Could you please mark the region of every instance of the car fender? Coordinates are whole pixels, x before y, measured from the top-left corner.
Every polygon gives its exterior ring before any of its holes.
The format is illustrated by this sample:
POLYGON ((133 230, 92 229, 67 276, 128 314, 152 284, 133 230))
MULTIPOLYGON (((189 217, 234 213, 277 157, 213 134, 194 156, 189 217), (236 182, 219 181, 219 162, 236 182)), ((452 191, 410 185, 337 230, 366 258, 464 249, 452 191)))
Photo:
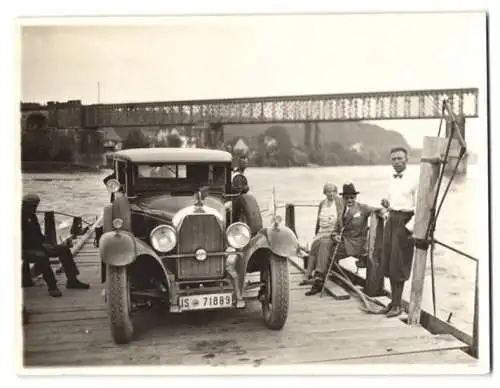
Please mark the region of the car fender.
POLYGON ((163 273, 168 285, 169 290, 172 294, 173 287, 175 286, 175 279, 174 274, 170 273, 163 263, 161 259, 158 255, 148 244, 141 240, 136 239, 136 258, 142 255, 151 257, 159 264, 162 269, 163 273))
POLYGON ((105 206, 103 210, 103 231, 108 232, 113 230, 112 221, 117 218, 122 219, 123 223, 121 230, 132 231, 131 222, 131 213, 130 204, 127 197, 116 197, 112 204, 105 206))
POLYGON ((244 268, 246 273, 255 271, 261 268, 260 263, 269 256, 269 252, 273 254, 277 257, 288 259, 289 257, 296 256, 299 245, 299 243, 293 231, 285 226, 276 227, 269 227, 261 229, 251 240, 247 246, 242 252, 244 268))
POLYGON ((275 255, 283 258, 287 258, 296 255, 298 250, 299 244, 298 240, 294 232, 289 228, 285 226, 280 226, 276 227, 269 227, 262 229, 262 233, 265 235, 271 250, 275 255))
POLYGON ((99 253, 101 261, 106 264, 116 266, 125 266, 130 264, 135 261, 136 255, 136 239, 130 232, 118 230, 104 233, 101 238, 99 244, 99 253))

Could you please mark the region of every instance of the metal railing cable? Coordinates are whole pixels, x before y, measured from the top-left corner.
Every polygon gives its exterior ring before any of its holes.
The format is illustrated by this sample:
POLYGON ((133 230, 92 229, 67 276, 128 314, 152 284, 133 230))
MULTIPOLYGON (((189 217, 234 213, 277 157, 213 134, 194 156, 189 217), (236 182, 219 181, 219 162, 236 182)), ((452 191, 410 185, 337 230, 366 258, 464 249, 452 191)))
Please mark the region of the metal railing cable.
POLYGON ((432 299, 434 316, 436 316, 436 292, 435 281, 434 258, 435 245, 436 243, 468 258, 478 260, 464 252, 436 240, 434 235, 438 218, 445 200, 458 170, 459 165, 466 152, 466 147, 462 142, 456 162, 442 196, 438 206, 437 204, 439 195, 445 172, 445 166, 448 161, 452 142, 455 134, 458 138, 457 130, 458 132, 456 121, 451 112, 449 107, 447 101, 443 101, 442 114, 438 131, 438 137, 440 136, 445 113, 448 111, 451 117, 451 131, 446 146, 444 157, 441 162, 437 186, 435 192, 433 203, 431 207, 431 215, 429 224, 426 233, 425 239, 430 245, 430 261, 431 267, 432 299))

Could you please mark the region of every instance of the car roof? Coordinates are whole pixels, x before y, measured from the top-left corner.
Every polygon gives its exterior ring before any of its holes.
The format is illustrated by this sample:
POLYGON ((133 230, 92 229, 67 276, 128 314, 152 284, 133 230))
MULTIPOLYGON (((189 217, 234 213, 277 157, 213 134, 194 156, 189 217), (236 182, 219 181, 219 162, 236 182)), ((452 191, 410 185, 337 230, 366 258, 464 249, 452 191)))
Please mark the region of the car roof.
POLYGON ((134 163, 155 163, 172 162, 176 163, 181 162, 189 163, 194 162, 232 162, 232 155, 226 151, 212 149, 192 148, 137 148, 118 151, 113 154, 114 159, 126 161, 134 163))

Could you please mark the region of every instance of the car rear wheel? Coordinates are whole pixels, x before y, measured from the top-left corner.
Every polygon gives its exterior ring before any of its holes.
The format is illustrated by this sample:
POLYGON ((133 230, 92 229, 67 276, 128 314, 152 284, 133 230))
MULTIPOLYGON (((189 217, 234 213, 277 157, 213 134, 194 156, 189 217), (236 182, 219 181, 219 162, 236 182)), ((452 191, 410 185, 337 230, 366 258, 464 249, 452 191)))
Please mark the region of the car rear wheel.
POLYGON ((264 283, 261 296, 260 297, 262 305, 263 316, 267 327, 273 330, 278 330, 282 329, 287 319, 289 303, 289 283, 288 264, 287 260, 276 256, 271 253, 267 264, 261 272, 261 279, 264 283))
POLYGON ((133 333, 133 324, 131 318, 131 309, 130 284, 126 266, 114 266, 108 265, 106 270, 107 284, 107 290, 106 294, 108 314, 112 336, 115 343, 120 344, 125 344, 131 341, 133 333))

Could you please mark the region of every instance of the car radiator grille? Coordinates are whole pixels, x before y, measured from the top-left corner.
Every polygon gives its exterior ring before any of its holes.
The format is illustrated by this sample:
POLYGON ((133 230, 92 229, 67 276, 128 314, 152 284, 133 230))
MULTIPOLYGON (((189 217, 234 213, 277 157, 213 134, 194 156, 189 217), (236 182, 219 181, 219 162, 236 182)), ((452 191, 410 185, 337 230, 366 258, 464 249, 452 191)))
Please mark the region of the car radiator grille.
MULTIPOLYGON (((197 249, 205 249, 208 253, 213 252, 221 252, 224 248, 223 240, 224 236, 220 225, 215 216, 207 214, 198 214, 196 215, 189 215, 184 218, 178 234, 178 252, 182 254, 190 253, 194 254, 197 249)), ((224 274, 224 255, 208 257, 205 260, 200 262, 193 257, 179 258, 177 267, 179 279, 183 280, 198 279, 221 278, 224 274)))

